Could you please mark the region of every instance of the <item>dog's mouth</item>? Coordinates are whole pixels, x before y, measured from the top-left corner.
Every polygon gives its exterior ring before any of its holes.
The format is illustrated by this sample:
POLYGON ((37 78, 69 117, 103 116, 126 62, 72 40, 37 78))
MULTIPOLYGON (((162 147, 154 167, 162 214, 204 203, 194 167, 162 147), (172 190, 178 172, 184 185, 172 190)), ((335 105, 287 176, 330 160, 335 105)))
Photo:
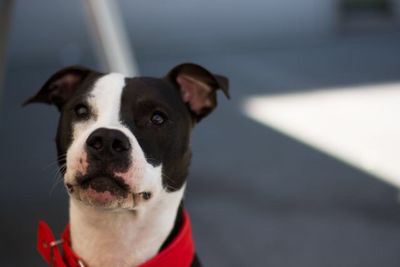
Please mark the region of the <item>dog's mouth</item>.
POLYGON ((106 207, 114 207, 115 202, 117 207, 121 207, 126 205, 130 208, 135 208, 138 203, 143 200, 148 200, 152 197, 152 193, 147 191, 136 193, 133 192, 129 185, 124 182, 122 177, 105 174, 98 174, 96 175, 88 175, 76 177, 76 184, 74 185, 67 183, 66 186, 69 193, 77 196, 82 201, 89 203, 90 205, 106 207))
POLYGON ((101 193, 108 192, 113 195, 118 196, 126 197, 130 190, 130 186, 125 183, 121 177, 101 174, 99 175, 85 176, 77 178, 77 182, 80 187, 85 190, 91 189, 97 192, 101 193))

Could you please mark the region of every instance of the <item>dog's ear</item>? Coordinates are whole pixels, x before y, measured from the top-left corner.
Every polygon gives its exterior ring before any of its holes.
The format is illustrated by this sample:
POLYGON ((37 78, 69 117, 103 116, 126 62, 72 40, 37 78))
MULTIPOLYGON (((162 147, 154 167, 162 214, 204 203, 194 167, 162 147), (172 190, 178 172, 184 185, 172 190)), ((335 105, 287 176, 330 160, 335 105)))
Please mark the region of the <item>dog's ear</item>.
POLYGON ((190 63, 184 63, 175 67, 167 74, 166 78, 180 89, 181 96, 183 100, 187 105, 197 123, 198 122, 212 111, 216 107, 217 103, 216 90, 221 89, 227 98, 230 99, 228 88, 229 90, 229 82, 227 78, 221 75, 213 74, 204 68, 198 65, 190 63))
POLYGON ((65 102, 71 97, 78 87, 85 79, 89 74, 93 73, 95 72, 85 67, 77 66, 71 66, 62 69, 53 74, 45 83, 39 91, 35 95, 31 97, 23 103, 23 106, 27 105, 31 103, 39 103, 54 104, 60 111, 65 102))

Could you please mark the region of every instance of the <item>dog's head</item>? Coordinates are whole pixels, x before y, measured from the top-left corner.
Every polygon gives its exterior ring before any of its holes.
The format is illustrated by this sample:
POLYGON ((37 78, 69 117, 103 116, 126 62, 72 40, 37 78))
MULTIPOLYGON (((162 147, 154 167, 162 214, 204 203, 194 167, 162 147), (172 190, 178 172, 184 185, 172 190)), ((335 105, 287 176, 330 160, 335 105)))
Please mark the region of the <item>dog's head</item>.
POLYGON ((74 66, 63 69, 52 75, 36 95, 27 100, 25 104, 38 102, 56 105, 61 114, 56 139, 59 163, 64 175, 64 183, 72 197, 86 204, 102 208, 117 209, 135 209, 157 198, 161 193, 178 191, 184 186, 191 157, 190 144, 190 136, 192 127, 216 107, 216 92, 219 88, 228 96, 228 81, 225 77, 213 74, 202 67, 194 64, 186 63, 174 67, 164 78, 139 77, 129 78, 117 73, 105 74, 81 67, 74 66))

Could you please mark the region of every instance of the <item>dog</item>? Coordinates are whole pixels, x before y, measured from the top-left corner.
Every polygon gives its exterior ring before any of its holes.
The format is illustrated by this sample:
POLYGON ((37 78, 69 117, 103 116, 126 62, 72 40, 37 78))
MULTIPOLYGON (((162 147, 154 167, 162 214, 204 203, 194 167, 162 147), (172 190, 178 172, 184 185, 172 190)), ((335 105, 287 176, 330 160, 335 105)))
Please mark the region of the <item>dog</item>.
POLYGON ((39 227, 38 250, 49 264, 57 266, 130 266, 201 266, 193 245, 189 216, 184 208, 183 199, 191 156, 191 133, 195 125, 213 111, 217 104, 217 91, 220 90, 229 98, 227 77, 215 74, 196 64, 184 63, 174 67, 163 78, 145 77, 128 78, 118 73, 103 73, 79 66, 73 66, 62 69, 53 74, 36 94, 23 104, 42 103, 55 105, 60 113, 56 142, 59 165, 69 197, 69 210, 70 222, 61 240, 55 240, 44 222, 39 227), (60 253, 57 246, 61 244, 64 251, 60 253))

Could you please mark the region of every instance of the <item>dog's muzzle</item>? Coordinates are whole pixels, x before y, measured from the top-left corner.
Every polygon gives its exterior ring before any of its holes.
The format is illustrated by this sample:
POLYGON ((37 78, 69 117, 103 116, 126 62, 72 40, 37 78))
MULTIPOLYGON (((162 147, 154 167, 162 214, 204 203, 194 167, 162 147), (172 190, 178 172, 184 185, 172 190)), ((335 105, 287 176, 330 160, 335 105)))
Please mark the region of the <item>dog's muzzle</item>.
POLYGON ((85 168, 81 170, 77 168, 73 175, 74 178, 65 183, 68 192, 79 200, 94 206, 110 208, 122 207, 125 208, 135 208, 139 202, 145 201, 151 199, 153 193, 149 191, 141 189, 135 186, 135 171, 138 167, 134 166, 132 145, 129 138, 121 130, 105 128, 98 128, 91 133, 87 138, 83 147, 85 151, 83 159, 79 160, 80 164, 86 164, 85 168))

